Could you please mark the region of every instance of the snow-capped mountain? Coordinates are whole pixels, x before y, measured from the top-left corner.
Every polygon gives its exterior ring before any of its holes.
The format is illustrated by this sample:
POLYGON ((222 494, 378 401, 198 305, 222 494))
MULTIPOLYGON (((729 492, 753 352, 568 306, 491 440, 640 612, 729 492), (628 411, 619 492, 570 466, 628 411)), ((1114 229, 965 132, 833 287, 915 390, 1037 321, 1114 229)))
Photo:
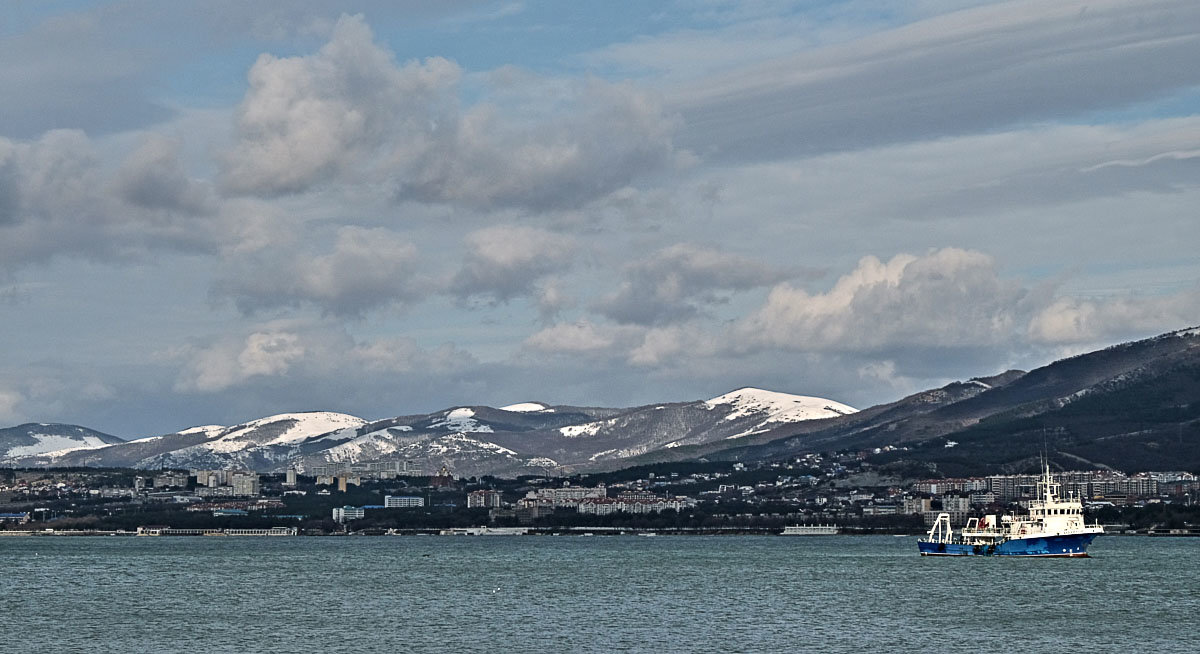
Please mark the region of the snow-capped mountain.
POLYGON ((61 452, 27 451, 7 458, 15 464, 200 468, 241 468, 276 472, 293 464, 309 471, 317 466, 340 462, 407 461, 411 468, 432 472, 446 466, 458 475, 512 475, 616 466, 623 460, 658 450, 736 438, 794 422, 853 414, 854 408, 830 400, 745 388, 705 401, 663 404, 623 409, 553 406, 537 402, 524 402, 497 408, 482 406, 454 407, 430 414, 405 416, 371 422, 345 414, 322 412, 281 414, 229 427, 212 425, 185 429, 175 433, 61 452))
POLYGON ((70 451, 99 448, 111 444, 124 442, 120 438, 75 425, 36 423, 30 423, 0 430, 0 463, 23 458, 56 454, 64 454, 70 451))
MULTIPOLYGON (((763 420, 757 427, 763 427, 771 423, 785 423, 836 417, 853 413, 858 410, 845 404, 821 398, 793 395, 753 388, 743 388, 705 402, 707 406, 713 409, 724 406, 732 407, 732 411, 725 416, 724 421, 736 420, 744 417, 757 418, 763 420)), ((739 434, 729 437, 734 438, 744 434, 739 434)))

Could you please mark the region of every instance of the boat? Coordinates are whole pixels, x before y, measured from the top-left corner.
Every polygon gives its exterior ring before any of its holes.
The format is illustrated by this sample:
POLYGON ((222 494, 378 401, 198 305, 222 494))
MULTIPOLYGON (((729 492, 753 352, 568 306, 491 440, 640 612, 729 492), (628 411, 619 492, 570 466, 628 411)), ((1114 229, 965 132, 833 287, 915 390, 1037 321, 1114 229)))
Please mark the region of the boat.
POLYGON ((917 541, 921 556, 1011 556, 1079 558, 1088 557, 1087 548, 1096 537, 1104 533, 1104 528, 1098 524, 1087 525, 1084 520, 1082 503, 1079 498, 1072 495, 1062 498, 1060 492, 1061 485, 1053 480, 1047 463, 1037 487, 1036 499, 1031 501, 1026 515, 987 515, 981 518, 969 518, 965 526, 956 534, 950 524, 950 513, 940 513, 926 537, 917 541))
POLYGON ((439 535, 468 536, 514 536, 525 535, 529 532, 528 528, 514 527, 494 527, 482 526, 480 527, 452 528, 440 530, 439 535))
POLYGON ((794 525, 786 526, 781 535, 836 535, 840 528, 836 525, 810 525, 803 524, 799 525, 794 525))

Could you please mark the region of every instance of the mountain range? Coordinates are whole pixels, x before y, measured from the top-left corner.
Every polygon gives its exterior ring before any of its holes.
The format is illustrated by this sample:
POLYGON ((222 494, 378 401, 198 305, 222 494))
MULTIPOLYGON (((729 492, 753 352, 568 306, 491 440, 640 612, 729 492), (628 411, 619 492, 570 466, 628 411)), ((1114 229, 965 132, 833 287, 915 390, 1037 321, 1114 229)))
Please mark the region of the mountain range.
POLYGON ((629 463, 647 463, 703 457, 748 461, 777 460, 808 452, 888 449, 869 458, 880 465, 907 463, 912 474, 975 475, 1036 469, 1038 457, 1046 456, 1061 469, 1180 470, 1200 471, 1200 329, 1195 327, 1067 358, 1028 372, 1015 371, 953 383, 835 419, 785 425, 726 446, 701 445, 682 451, 650 454, 629 463))
POLYGON ((410 462, 412 468, 432 473, 444 466, 459 475, 498 475, 541 474, 587 468, 620 466, 622 461, 654 451, 738 439, 791 423, 852 414, 856 409, 831 400, 745 388, 705 401, 660 404, 626 409, 562 406, 530 402, 495 408, 484 406, 456 407, 429 414, 403 416, 371 422, 342 413, 318 412, 280 414, 229 427, 214 425, 193 427, 169 434, 126 441, 71 425, 29 424, 8 429, 15 447, 0 451, 0 464, 19 466, 72 466, 205 469, 234 468, 276 472, 293 465, 306 470, 320 465, 385 460, 410 462))
POLYGON ((432 413, 369 421, 340 413, 320 412, 281 414, 233 426, 199 426, 169 434, 127 441, 74 425, 29 424, 0 430, 0 465, 231 468, 276 472, 294 464, 304 470, 335 462, 408 461, 417 469, 432 473, 444 466, 458 475, 556 474, 705 458, 753 462, 779 460, 805 453, 853 449, 871 452, 871 462, 913 474, 967 475, 1022 470, 1043 455, 1062 468, 1167 469, 1200 470, 1200 327, 1123 344, 1057 361, 1028 372, 1016 370, 952 383, 859 411, 833 400, 745 388, 708 400, 618 408, 560 406, 529 402, 501 407, 459 406, 432 413))

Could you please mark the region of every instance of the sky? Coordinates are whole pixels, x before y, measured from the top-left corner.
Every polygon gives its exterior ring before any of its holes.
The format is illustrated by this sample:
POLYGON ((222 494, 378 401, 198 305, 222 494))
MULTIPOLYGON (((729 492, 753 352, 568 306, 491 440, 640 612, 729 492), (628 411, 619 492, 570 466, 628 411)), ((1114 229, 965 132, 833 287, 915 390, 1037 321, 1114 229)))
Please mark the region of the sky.
POLYGON ((1041 366, 1063 357, 1200 323, 1200 4, 1192 0, 980 1, 396 2, 11 1, 0 17, 0 423, 69 422, 130 438, 303 410, 340 411, 373 420, 464 405, 551 404, 626 406, 710 398, 747 385, 867 406, 961 379, 1041 366))

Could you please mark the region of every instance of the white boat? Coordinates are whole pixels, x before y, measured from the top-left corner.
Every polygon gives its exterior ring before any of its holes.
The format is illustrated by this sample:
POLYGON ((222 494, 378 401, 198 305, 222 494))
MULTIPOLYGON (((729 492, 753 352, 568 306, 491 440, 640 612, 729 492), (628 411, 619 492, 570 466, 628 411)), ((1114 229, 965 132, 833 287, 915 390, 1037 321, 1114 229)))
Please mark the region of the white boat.
POLYGON ((439 535, 470 536, 513 536, 524 535, 528 533, 528 529, 519 527, 492 527, 482 526, 480 527, 454 528, 441 530, 439 535))
POLYGON ((1037 483, 1037 498, 1030 502, 1027 514, 989 515, 979 518, 969 518, 966 525, 956 534, 951 526, 949 513, 939 513, 936 521, 926 537, 918 541, 919 551, 922 556, 1018 556, 1075 558, 1088 556, 1087 548, 1094 538, 1104 533, 1102 525, 1085 523, 1081 499, 1072 495, 1062 498, 1060 491, 1061 485, 1053 480, 1048 464, 1043 467, 1042 479, 1037 483))
POLYGON ((837 525, 803 525, 794 525, 786 526, 781 535, 835 535, 840 531, 837 525))

